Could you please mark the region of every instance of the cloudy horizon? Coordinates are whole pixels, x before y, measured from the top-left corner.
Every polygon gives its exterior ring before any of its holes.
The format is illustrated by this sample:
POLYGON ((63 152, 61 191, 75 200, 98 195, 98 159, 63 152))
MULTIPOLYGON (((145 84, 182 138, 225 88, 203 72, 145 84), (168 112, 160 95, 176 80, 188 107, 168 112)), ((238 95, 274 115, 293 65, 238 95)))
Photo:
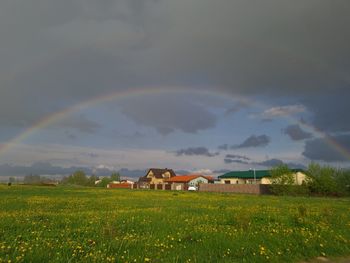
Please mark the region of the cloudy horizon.
POLYGON ((34 173, 49 174, 69 173, 77 167, 89 172, 100 171, 101 175, 114 170, 136 175, 149 167, 172 168, 177 171, 190 172, 199 171, 216 174, 229 170, 264 169, 283 163, 296 167, 304 167, 313 162, 345 168, 350 168, 350 122, 346 112, 350 112, 350 52, 349 1, 306 1, 268 0, 263 1, 155 0, 105 0, 73 1, 13 0, 0 3, 0 121, 0 176, 22 175, 34 173))

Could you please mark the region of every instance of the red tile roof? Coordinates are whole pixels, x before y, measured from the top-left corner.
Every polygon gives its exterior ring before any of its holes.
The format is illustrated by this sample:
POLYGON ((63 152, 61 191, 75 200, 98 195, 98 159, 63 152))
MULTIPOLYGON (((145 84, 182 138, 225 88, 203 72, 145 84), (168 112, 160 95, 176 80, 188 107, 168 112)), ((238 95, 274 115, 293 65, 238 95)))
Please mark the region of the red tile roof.
POLYGON ((192 175, 186 175, 176 176, 171 178, 167 180, 164 181, 166 182, 183 183, 187 183, 196 178, 201 177, 205 178, 210 181, 214 179, 213 178, 208 176, 198 175, 194 174, 192 175))

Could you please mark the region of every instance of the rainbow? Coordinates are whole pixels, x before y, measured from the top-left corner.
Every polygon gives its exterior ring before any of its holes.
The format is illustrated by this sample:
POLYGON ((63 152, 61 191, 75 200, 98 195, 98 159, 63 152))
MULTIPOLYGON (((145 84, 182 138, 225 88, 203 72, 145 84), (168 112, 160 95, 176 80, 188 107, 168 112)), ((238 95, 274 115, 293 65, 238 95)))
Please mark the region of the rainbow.
MULTIPOLYGON (((95 106, 99 104, 113 101, 119 99, 124 99, 132 97, 166 93, 175 94, 184 94, 182 93, 217 96, 227 99, 232 97, 232 95, 221 91, 220 92, 216 92, 185 87, 176 87, 176 89, 166 88, 158 88, 150 87, 152 88, 134 89, 123 91, 117 91, 109 93, 84 101, 50 114, 40 119, 31 126, 5 143, 0 145, 0 156, 9 150, 22 142, 27 138, 34 134, 41 129, 47 127, 56 122, 57 122, 74 113, 95 106)), ((347 159, 350 160, 350 152, 331 137, 315 127, 289 116, 290 122, 297 123, 301 126, 311 131, 315 134, 324 139, 328 145, 347 159)), ((268 107, 266 105, 239 95, 233 95, 237 98, 243 101, 248 105, 252 105, 264 108, 268 107)))

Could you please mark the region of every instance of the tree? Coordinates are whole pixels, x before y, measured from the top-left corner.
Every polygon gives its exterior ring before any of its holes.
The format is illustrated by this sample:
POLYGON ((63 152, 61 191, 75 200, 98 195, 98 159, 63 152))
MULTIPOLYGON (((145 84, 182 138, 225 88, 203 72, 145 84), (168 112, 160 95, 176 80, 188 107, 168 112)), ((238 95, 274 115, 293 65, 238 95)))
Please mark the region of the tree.
POLYGON ((25 179, 23 180, 25 184, 40 184, 42 180, 42 179, 39 175, 35 175, 29 174, 31 175, 27 175, 23 178, 25 179))
POLYGON ((105 187, 103 188, 107 187, 108 184, 112 181, 110 177, 103 177, 101 180, 100 184, 99 182, 97 186, 101 187, 105 187))
POLYGON ((338 170, 337 174, 336 172, 336 177, 335 179, 337 186, 338 191, 342 194, 346 195, 350 195, 350 170, 338 170))
POLYGON ((87 184, 88 180, 86 176, 84 171, 80 170, 77 170, 71 175, 67 177, 64 177, 61 182, 64 184, 70 184, 81 185, 83 186, 87 184))
POLYGON ((87 179, 86 186, 93 186, 91 187, 95 186, 95 181, 99 180, 99 177, 94 175, 92 175, 87 179))
POLYGON ((111 181, 120 181, 120 174, 119 173, 114 171, 114 173, 113 171, 110 177, 111 181))
POLYGON ((13 177, 9 177, 9 183, 11 184, 15 182, 15 178, 13 177))
POLYGON ((270 172, 272 184, 287 185, 293 185, 295 180, 294 181, 294 176, 292 171, 291 171, 287 165, 283 164, 282 164, 271 169, 270 172))
POLYGON ((291 194, 293 193, 292 189, 294 184, 294 177, 293 173, 289 168, 287 165, 283 164, 273 168, 270 170, 271 180, 271 184, 270 188, 271 192, 278 195, 282 195, 291 194))

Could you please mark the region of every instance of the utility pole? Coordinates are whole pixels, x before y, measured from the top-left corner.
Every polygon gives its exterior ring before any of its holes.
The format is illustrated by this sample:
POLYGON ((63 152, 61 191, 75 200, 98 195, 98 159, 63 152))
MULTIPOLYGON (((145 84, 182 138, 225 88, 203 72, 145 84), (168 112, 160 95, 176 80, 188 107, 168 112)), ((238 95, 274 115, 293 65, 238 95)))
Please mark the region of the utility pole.
POLYGON ((254 175, 254 184, 256 184, 256 171, 254 167, 253 169, 251 168, 248 170, 252 170, 254 175))

